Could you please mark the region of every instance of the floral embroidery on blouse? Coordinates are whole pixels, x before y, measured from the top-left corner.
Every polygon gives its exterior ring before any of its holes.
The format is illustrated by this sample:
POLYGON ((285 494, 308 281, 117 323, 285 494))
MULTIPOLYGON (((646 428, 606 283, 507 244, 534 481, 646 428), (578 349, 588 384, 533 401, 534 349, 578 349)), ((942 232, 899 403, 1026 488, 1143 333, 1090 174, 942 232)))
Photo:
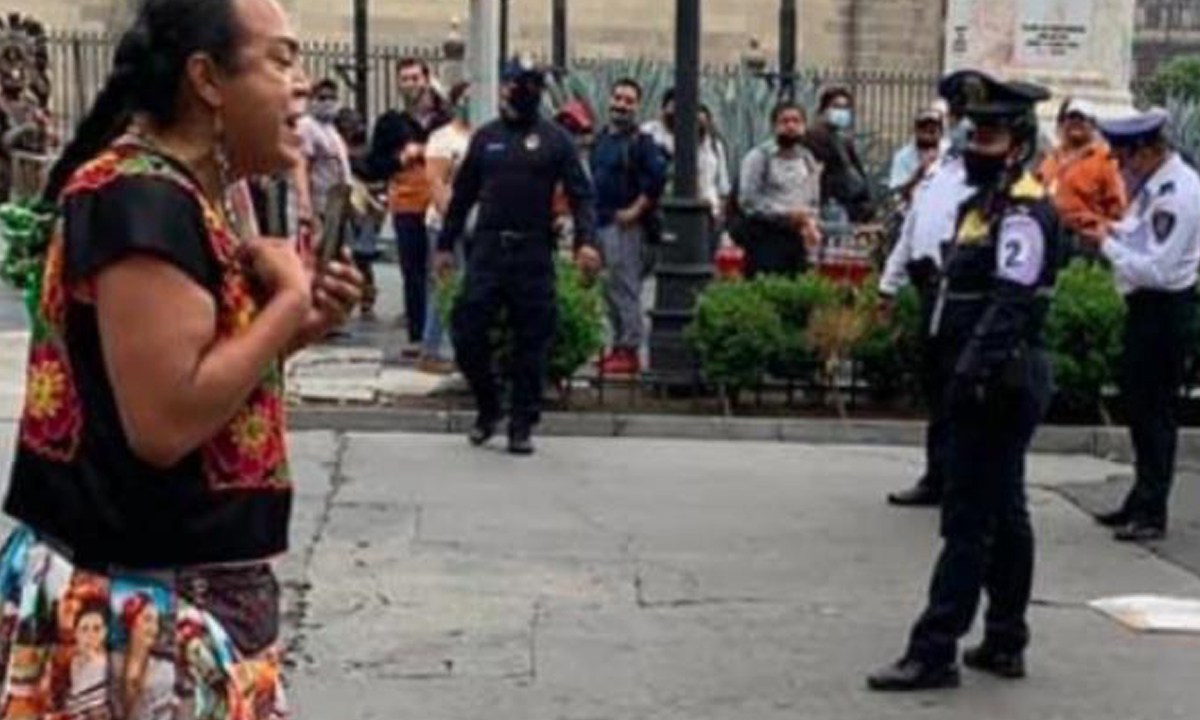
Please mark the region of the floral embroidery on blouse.
MULTIPOLYGON (((20 443, 32 452, 57 462, 71 462, 79 452, 85 412, 72 372, 65 342, 68 301, 92 302, 95 294, 89 279, 77 287, 67 288, 64 272, 64 227, 60 218, 51 241, 42 282, 39 316, 35 318, 28 365, 26 400, 21 422, 20 443)), ((143 176, 162 179, 176 184, 200 205, 211 250, 221 269, 217 326, 218 337, 225 340, 245 332, 260 311, 251 285, 238 260, 238 242, 220 212, 181 170, 134 142, 121 141, 77 171, 63 192, 64 201, 74 194, 97 191, 122 178, 143 176)), ((285 434, 283 378, 280 363, 273 363, 234 418, 199 450, 205 478, 211 490, 289 490, 290 484, 285 434)))

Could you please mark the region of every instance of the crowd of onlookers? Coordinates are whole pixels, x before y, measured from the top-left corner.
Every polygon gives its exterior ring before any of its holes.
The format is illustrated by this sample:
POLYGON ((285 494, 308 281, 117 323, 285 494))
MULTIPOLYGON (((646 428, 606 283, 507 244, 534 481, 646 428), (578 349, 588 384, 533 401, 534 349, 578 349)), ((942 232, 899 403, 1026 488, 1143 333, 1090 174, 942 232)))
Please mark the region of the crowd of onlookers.
MULTIPOLYGON (((434 303, 437 281, 432 270, 434 244, 452 194, 455 172, 466 154, 472 131, 470 88, 465 82, 444 90, 422 60, 400 62, 396 76, 402 104, 378 117, 371 128, 355 110, 340 106, 338 85, 326 79, 314 85, 310 110, 301 127, 306 164, 287 184, 294 188, 290 219, 309 237, 319 224, 329 189, 337 183, 354 182, 360 217, 351 245, 356 262, 371 283, 362 314, 374 318, 374 269, 384 222, 390 223, 403 276, 405 329, 421 370, 448 374, 454 367, 449 341, 434 303)), ((794 275, 807 270, 827 222, 862 223, 880 219, 881 198, 856 146, 855 96, 845 87, 830 87, 821 94, 815 118, 799 103, 780 101, 771 114, 773 134, 738 160, 733 158, 708 106, 699 106, 698 195, 711 211, 710 251, 735 245, 741 249, 743 272, 750 277, 765 273, 794 275)), ((643 283, 663 229, 659 201, 669 184, 675 149, 676 103, 672 89, 656 100, 646 97, 636 80, 622 79, 612 86, 603 118, 578 99, 558 107, 554 120, 573 137, 596 190, 597 242, 605 257, 604 293, 609 308, 611 347, 599 364, 608 375, 637 374, 644 335, 643 283), (658 108, 654 118, 642 119, 651 105, 658 108)), ((1038 172, 1051 190, 1068 225, 1084 223, 1091 212, 1117 218, 1124 203, 1120 177, 1095 129, 1092 111, 1078 101, 1061 108, 1058 144, 1046 154, 1038 172)), ((885 190, 902 211, 921 182, 965 142, 965 128, 936 103, 915 117, 911 141, 894 154, 885 190)), ((562 236, 568 236, 570 214, 564 197, 557 210, 562 236)))

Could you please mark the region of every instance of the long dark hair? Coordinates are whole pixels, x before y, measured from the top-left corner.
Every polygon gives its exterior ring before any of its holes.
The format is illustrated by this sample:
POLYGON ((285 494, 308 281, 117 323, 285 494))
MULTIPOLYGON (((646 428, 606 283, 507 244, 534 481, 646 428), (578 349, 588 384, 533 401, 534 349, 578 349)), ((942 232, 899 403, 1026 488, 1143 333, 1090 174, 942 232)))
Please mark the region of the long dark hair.
POLYGON ((135 24, 121 37, 109 76, 88 113, 77 127, 74 137, 51 170, 43 199, 55 203, 73 173, 98 154, 127 128, 133 113, 144 113, 159 124, 168 125, 177 119, 179 92, 188 59, 197 52, 207 53, 223 69, 235 68, 239 32, 233 0, 143 0, 135 24))

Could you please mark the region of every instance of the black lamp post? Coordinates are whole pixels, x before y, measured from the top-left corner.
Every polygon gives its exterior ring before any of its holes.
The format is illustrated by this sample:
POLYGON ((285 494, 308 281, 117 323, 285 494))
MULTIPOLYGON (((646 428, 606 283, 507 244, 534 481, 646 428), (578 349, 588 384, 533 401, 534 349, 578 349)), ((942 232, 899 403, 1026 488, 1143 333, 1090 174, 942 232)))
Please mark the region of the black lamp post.
POLYGON ((552 11, 552 60, 555 71, 559 73, 565 73, 568 61, 567 28, 567 11, 566 0, 553 0, 552 11))
POLYGON ((509 0, 498 0, 500 15, 499 24, 500 22, 499 54, 502 65, 508 61, 509 57, 509 0))
POLYGON ((779 26, 779 69, 781 84, 781 98, 789 101, 794 100, 795 94, 796 77, 797 13, 796 0, 781 0, 779 26))
POLYGON ((368 0, 354 0, 354 49, 355 107, 361 116, 366 119, 369 115, 368 70, 368 0))
POLYGON ((659 262, 656 269, 656 293, 654 309, 650 311, 652 326, 650 338, 650 379, 666 385, 691 383, 695 376, 695 359, 684 338, 684 330, 691 321, 699 294, 713 275, 709 247, 710 207, 698 198, 697 160, 699 136, 698 120, 701 23, 700 0, 676 0, 675 115, 675 166, 673 194, 663 200, 665 228, 659 262))

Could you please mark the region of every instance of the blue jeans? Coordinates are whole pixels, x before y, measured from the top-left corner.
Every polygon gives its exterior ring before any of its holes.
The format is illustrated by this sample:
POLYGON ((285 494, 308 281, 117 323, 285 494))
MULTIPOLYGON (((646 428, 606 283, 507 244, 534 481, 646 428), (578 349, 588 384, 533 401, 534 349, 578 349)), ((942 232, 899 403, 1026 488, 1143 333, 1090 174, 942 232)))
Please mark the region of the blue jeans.
MULTIPOLYGON (((422 342, 422 353, 425 357, 445 361, 452 361, 454 357, 453 347, 443 322, 441 310, 437 303, 438 279, 432 271, 432 260, 437 250, 437 241, 441 228, 437 223, 431 222, 428 227, 430 267, 427 285, 427 310, 422 342)), ((463 254, 460 242, 455 249, 457 264, 461 269, 463 262, 463 254)))
POLYGON ((405 310, 409 340, 414 343, 422 341, 427 313, 428 278, 429 274, 429 243, 424 214, 406 214, 393 215, 393 222, 404 284, 405 310))

